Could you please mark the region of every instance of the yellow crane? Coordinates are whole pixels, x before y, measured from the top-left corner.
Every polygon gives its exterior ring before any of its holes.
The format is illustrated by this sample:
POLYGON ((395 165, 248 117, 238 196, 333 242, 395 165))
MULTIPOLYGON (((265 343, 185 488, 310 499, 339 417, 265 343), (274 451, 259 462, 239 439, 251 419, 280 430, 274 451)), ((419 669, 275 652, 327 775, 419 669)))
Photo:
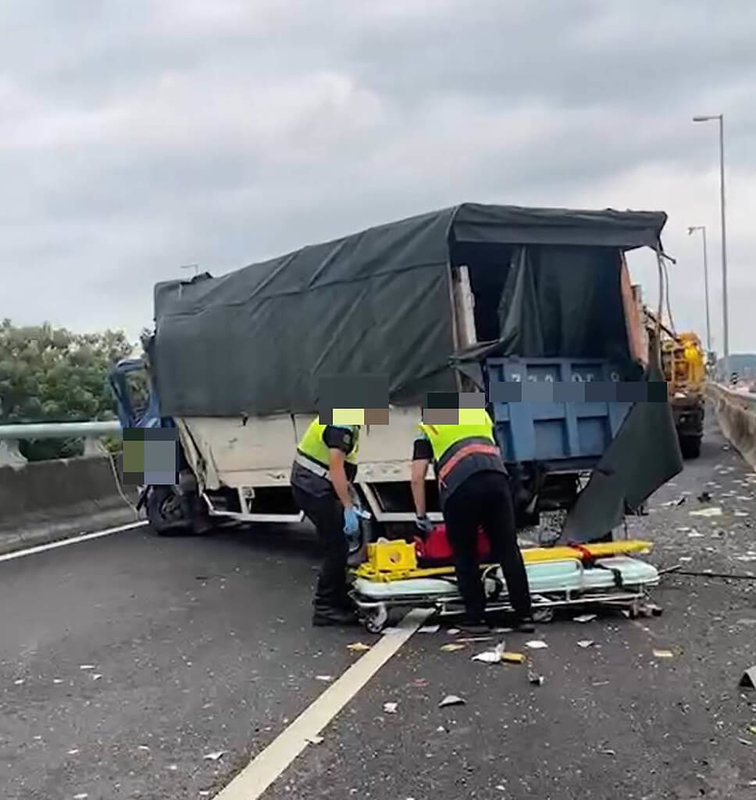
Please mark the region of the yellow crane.
MULTIPOLYGON (((703 432, 704 410, 704 387, 706 379, 706 358, 699 336, 693 332, 675 333, 663 324, 658 324, 661 335, 660 346, 663 369, 668 388, 668 397, 673 413, 682 455, 686 458, 695 458, 699 456, 703 432)), ((657 322, 656 315, 648 309, 644 307, 647 329, 656 331, 657 322)))

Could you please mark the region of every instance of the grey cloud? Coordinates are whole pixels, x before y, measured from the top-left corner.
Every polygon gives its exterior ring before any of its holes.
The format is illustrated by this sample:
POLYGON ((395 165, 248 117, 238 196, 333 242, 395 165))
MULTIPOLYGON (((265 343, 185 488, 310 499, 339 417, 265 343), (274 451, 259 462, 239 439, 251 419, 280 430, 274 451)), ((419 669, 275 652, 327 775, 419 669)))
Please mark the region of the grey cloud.
MULTIPOLYGON (((659 206, 667 198, 672 245, 692 216, 712 226, 712 270, 717 267, 715 183, 703 201, 658 184, 711 173, 715 166, 715 129, 691 124, 692 113, 725 111, 728 136, 728 170, 735 185, 755 172, 756 105, 754 101, 756 6, 748 0, 609 3, 580 0, 561 3, 443 0, 386 0, 380 3, 208 0, 52 3, 0 3, 9 36, 0 67, 0 100, 8 111, 0 121, 0 196, 9 229, 0 238, 0 262, 10 275, 1 312, 25 321, 47 318, 79 328, 108 322, 135 331, 150 318, 152 282, 178 273, 179 264, 196 261, 217 272, 375 223, 466 200, 520 203, 659 206), (627 175, 647 176, 626 200, 627 175), (61 301, 65 291, 77 307, 61 301)), ((733 281, 756 287, 749 274, 750 226, 734 213, 730 232, 733 281)), ((681 315, 699 319, 695 292, 680 291, 681 315)), ((733 344, 750 347, 747 319, 733 322, 733 344)))

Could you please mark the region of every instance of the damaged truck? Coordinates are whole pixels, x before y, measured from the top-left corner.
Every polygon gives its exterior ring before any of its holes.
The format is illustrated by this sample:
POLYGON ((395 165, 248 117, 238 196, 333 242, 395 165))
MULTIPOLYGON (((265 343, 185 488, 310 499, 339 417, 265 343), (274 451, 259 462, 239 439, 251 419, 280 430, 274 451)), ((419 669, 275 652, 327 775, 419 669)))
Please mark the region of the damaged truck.
MULTIPOLYGON (((383 225, 215 277, 209 274, 158 283, 154 291, 154 334, 144 342, 145 356, 117 363, 109 374, 123 427, 175 427, 179 445, 180 473, 176 486, 144 486, 141 498, 153 529, 159 534, 210 528, 216 519, 271 523, 301 521, 289 489, 289 472, 297 443, 316 412, 319 376, 368 374, 389 376, 390 424, 362 428, 357 492, 372 517, 370 536, 403 536, 414 517, 409 480, 413 438, 427 392, 484 391, 491 406, 497 438, 512 478, 519 526, 535 524, 543 511, 567 511, 561 537, 576 542, 605 538, 683 466, 657 357, 644 346, 642 312, 630 282, 625 252, 647 246, 664 259, 660 237, 667 216, 661 212, 563 210, 467 204, 383 225), (663 402, 648 401, 657 387, 664 393, 663 402)), ((429 486, 429 517, 441 518, 434 484, 429 486)))

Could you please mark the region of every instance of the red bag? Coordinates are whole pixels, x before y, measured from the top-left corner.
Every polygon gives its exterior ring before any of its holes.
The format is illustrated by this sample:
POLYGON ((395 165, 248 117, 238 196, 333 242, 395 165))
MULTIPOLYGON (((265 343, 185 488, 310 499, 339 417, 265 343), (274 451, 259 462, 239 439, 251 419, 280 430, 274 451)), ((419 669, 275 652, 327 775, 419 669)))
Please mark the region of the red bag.
MULTIPOLYGON (((417 556, 420 561, 448 564, 453 564, 453 552, 447 536, 445 525, 441 523, 435 527, 425 538, 415 537, 415 545, 417 556)), ((490 561, 491 554, 488 539, 481 527, 478 531, 477 549, 479 562, 490 561)))

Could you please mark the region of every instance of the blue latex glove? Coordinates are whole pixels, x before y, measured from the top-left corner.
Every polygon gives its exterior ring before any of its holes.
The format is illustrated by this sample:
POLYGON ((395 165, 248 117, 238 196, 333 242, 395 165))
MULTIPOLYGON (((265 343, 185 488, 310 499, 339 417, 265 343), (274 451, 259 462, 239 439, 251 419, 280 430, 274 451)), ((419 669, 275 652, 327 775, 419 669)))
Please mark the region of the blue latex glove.
POLYGON ((430 533, 434 527, 434 523, 425 515, 421 516, 416 516, 415 523, 416 527, 423 533, 430 533))
POLYGON ((344 508, 344 526, 343 530, 346 535, 349 536, 356 534, 359 530, 359 517, 356 510, 353 508, 344 508))

